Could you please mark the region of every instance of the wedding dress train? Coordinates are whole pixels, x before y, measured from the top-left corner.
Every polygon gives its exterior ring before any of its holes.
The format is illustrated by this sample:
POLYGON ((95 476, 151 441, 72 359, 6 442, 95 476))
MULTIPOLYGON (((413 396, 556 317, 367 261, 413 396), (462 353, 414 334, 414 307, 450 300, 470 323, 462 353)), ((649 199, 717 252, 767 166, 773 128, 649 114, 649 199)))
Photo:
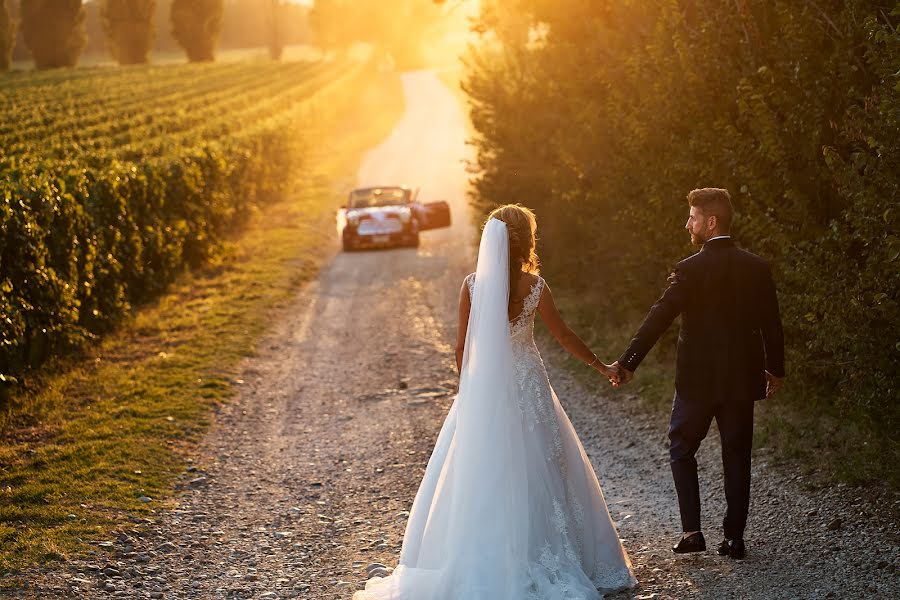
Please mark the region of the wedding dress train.
POLYGON ((413 504, 405 533, 399 564, 389 577, 371 579, 353 600, 596 600, 605 593, 635 586, 631 564, 619 540, 595 474, 576 433, 551 386, 533 337, 534 316, 545 284, 538 276, 517 319, 508 322, 508 244, 505 223, 491 218, 483 233, 476 272, 467 279, 472 301, 459 392, 446 417, 413 504))

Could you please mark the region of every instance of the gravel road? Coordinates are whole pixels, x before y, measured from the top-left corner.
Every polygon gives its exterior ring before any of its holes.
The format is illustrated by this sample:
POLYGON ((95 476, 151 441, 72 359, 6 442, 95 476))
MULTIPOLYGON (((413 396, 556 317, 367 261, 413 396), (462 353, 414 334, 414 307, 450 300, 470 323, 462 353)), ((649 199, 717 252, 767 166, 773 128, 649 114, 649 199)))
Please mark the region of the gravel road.
MULTIPOLYGON (((98 545, 94 554, 49 572, 36 574, 17 597, 152 598, 283 598, 348 599, 365 579, 367 564, 395 566, 410 505, 456 385, 452 346, 456 327, 455 302, 461 279, 474 268, 474 233, 466 216, 464 118, 453 96, 432 73, 406 75, 407 113, 390 138, 370 153, 359 173, 360 184, 405 183, 422 186, 421 199, 449 199, 456 219, 453 228, 423 235, 421 248, 339 254, 275 321, 257 356, 245 361, 235 401, 221 408, 205 441, 181 478, 177 509, 159 512, 156 520, 98 545)), ((602 380, 586 387, 568 373, 559 351, 542 342, 552 381, 592 459, 623 540, 635 564, 640 587, 619 598, 900 598, 897 502, 856 488, 818 487, 784 466, 771 466, 764 448, 756 451, 747 561, 735 562, 714 554, 722 506, 719 449, 714 431, 700 452, 709 553, 677 558, 668 550, 678 530, 677 506, 667 462, 665 416, 644 415, 632 402, 607 400, 602 380)))

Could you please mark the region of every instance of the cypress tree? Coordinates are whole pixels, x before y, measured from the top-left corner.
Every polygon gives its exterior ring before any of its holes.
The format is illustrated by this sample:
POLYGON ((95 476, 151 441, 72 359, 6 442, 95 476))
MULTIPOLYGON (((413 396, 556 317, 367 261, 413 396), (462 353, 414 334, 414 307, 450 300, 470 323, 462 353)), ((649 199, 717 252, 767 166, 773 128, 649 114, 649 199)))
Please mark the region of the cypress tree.
POLYGON ((268 0, 267 23, 267 39, 270 56, 273 60, 280 60, 282 56, 284 48, 284 42, 280 22, 282 15, 282 4, 281 0, 268 0))
POLYGON ((10 66, 12 54, 12 50, 15 42, 16 30, 16 23, 10 12, 8 4, 8 0, 0 0, 0 71, 7 71, 10 66))
POLYGON ((215 57, 215 51, 222 25, 222 19, 224 8, 224 0, 173 0, 170 16, 173 36, 186 53, 190 62, 214 61, 215 57))
POLYGON ((36 67, 40 69, 75 66, 87 42, 85 23, 86 13, 82 0, 21 0, 21 22, 25 44, 29 49, 34 59, 36 67))
POLYGON ((146 64, 155 39, 154 18, 157 0, 103 0, 100 9, 101 20, 109 50, 119 64, 146 64))

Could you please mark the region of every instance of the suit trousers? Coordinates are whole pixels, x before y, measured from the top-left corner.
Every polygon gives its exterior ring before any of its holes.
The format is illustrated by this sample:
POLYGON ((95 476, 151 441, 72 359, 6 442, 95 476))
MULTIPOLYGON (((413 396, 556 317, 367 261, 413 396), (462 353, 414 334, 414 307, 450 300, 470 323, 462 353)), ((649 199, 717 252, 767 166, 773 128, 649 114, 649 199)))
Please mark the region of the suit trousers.
POLYGON ((675 393, 668 436, 670 440, 670 463, 678 497, 683 531, 701 531, 701 508, 697 464, 695 455, 702 441, 706 437, 713 418, 715 417, 720 434, 724 475, 724 485, 727 507, 723 523, 725 538, 742 540, 749 508, 754 400, 738 396, 718 402, 696 402, 675 393))

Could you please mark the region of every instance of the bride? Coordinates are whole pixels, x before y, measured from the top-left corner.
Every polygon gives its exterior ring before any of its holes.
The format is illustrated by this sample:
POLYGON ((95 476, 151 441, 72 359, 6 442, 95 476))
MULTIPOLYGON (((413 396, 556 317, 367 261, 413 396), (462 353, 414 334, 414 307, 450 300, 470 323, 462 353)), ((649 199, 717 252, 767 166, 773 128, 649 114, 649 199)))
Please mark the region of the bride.
POLYGON ((568 418, 552 388, 533 337, 534 316, 537 312, 564 349, 608 377, 615 376, 564 323, 556 308, 549 288, 537 272, 534 213, 519 205, 505 205, 491 212, 482 231, 476 272, 466 277, 460 292, 457 362, 460 372, 459 391, 444 422, 415 499, 404 536, 399 565, 389 577, 370 579, 353 600, 586 600, 636 585, 631 566, 612 522, 595 473, 568 418))

